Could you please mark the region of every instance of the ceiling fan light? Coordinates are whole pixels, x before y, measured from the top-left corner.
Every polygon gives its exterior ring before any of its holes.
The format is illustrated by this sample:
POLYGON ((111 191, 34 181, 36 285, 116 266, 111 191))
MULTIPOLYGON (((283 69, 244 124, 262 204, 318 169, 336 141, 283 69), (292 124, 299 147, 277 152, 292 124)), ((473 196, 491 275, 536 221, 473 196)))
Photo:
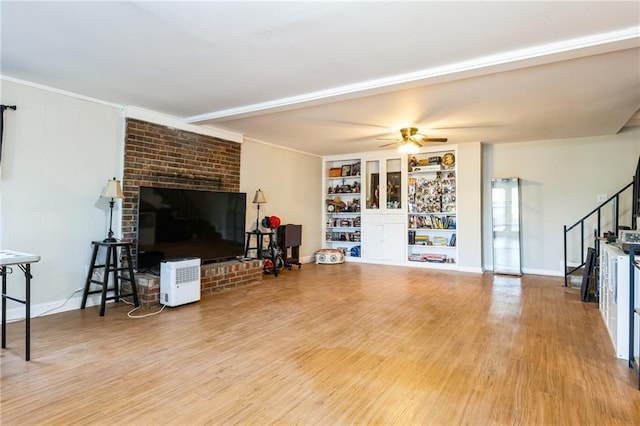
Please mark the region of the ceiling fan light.
POLYGON ((405 154, 413 154, 418 153, 420 148, 417 144, 412 141, 408 141, 401 143, 398 149, 399 152, 405 154))

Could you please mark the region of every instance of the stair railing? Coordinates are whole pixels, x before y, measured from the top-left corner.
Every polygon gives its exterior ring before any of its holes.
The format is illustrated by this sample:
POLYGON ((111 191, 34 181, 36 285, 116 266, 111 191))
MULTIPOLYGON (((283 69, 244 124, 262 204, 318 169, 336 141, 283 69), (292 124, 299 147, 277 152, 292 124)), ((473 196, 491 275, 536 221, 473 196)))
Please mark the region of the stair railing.
POLYGON ((585 266, 586 262, 585 257, 585 249, 584 242, 585 236, 584 229, 586 220, 590 219, 593 215, 597 215, 597 225, 594 231, 594 248, 597 256, 599 253, 599 242, 598 238, 601 234, 601 210, 610 203, 613 202, 615 211, 612 218, 613 222, 613 232, 617 233, 619 222, 620 209, 619 208, 619 199, 621 194, 628 189, 634 186, 634 181, 632 181, 589 213, 572 225, 570 226, 564 226, 564 286, 568 287, 568 276, 574 272, 585 266), (581 264, 570 269, 568 268, 567 249, 567 233, 578 226, 580 226, 581 264))

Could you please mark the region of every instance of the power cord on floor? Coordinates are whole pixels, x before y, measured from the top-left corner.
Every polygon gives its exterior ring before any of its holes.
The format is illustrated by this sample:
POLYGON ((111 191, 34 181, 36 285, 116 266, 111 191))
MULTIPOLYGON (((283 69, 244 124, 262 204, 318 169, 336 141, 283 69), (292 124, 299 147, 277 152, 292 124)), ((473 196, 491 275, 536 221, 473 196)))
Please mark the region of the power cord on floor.
POLYGON ((35 318, 41 317, 41 316, 50 312, 61 308, 66 305, 69 301, 75 294, 84 290, 83 286, 74 290, 68 298, 60 305, 56 307, 47 310, 41 313, 34 317, 35 318))
MULTIPOLYGON (((130 318, 143 318, 152 316, 160 314, 164 309, 167 305, 162 305, 162 308, 158 311, 142 315, 133 315, 131 314, 141 308, 139 307, 135 307, 130 311, 126 315, 130 318)), ((121 298, 120 300, 126 304, 131 305, 133 305, 133 303, 121 298)))

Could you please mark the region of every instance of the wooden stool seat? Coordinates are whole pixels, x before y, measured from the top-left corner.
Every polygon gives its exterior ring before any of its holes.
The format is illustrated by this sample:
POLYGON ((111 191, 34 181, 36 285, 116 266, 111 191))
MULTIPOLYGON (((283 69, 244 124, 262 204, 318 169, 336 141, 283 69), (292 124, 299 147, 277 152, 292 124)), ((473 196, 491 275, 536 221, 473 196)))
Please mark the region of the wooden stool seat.
POLYGON ((113 241, 93 241, 93 250, 90 267, 87 276, 85 284, 81 306, 81 310, 85 308, 88 295, 93 294, 101 293, 101 299, 100 316, 104 316, 105 310, 105 305, 107 300, 115 300, 116 302, 123 297, 133 296, 134 306, 139 307, 139 303, 135 279, 131 254, 131 243, 127 242, 113 241), (129 281, 132 289, 131 293, 127 294, 120 294, 122 280, 129 281), (118 249, 123 247, 127 266, 117 266, 120 259, 118 255, 118 249), (104 263, 97 263, 98 253, 100 247, 106 247, 106 251, 104 263), (94 272, 99 269, 103 269, 102 281, 94 279, 94 272), (101 285, 101 290, 90 290, 91 283, 101 285), (110 274, 113 274, 113 288, 108 287, 110 274), (128 276, 119 273, 123 271, 128 271, 128 276), (107 292, 114 292, 113 296, 107 296, 107 292))

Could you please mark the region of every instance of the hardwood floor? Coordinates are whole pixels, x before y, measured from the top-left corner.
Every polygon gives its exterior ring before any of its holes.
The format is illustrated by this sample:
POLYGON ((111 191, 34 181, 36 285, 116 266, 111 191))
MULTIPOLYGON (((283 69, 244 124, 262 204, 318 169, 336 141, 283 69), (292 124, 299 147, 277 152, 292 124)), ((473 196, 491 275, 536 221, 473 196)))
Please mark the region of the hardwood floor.
POLYGON ((579 425, 640 424, 640 392, 633 372, 617 359, 595 304, 580 303, 579 290, 563 288, 561 279, 535 276, 516 278, 361 264, 327 265, 304 264, 301 270, 284 271, 279 277, 266 276, 263 283, 209 296, 194 304, 164 310, 160 315, 141 319, 128 319, 129 305, 108 305, 105 317, 99 317, 97 307, 33 319, 31 361, 24 362, 23 321, 8 326, 8 347, 1 354, 1 425, 56 424, 324 424, 400 424, 443 425, 460 424, 579 425))

